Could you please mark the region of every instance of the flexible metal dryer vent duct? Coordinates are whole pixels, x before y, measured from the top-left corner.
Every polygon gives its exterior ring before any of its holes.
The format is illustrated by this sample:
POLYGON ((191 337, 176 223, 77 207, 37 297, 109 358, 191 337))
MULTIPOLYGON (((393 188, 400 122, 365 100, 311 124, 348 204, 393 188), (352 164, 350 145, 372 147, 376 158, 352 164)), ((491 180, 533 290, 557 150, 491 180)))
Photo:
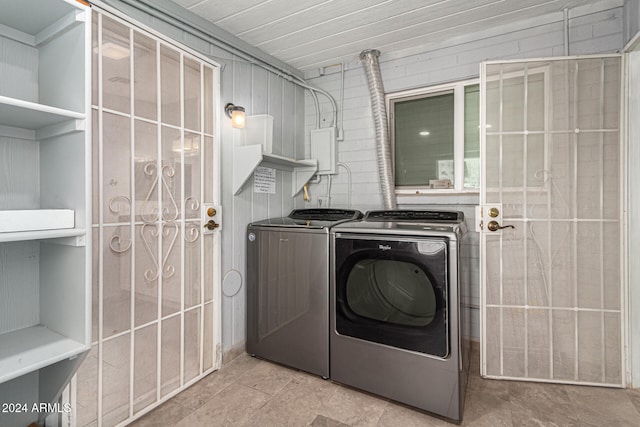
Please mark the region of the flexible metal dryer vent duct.
POLYGON ((376 148, 380 183, 383 199, 384 209, 397 209, 395 194, 395 188, 389 134, 386 111, 384 92, 378 59, 381 51, 373 50, 365 50, 360 53, 360 60, 362 61, 367 78, 370 92, 372 110, 376 134, 376 148))

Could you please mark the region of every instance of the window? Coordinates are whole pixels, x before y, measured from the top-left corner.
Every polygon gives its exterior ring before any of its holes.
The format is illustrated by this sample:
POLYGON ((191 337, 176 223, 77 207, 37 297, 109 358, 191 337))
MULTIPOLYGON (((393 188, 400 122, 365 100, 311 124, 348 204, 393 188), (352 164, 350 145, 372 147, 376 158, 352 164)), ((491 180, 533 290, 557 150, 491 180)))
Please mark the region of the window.
POLYGON ((396 192, 413 194, 424 191, 477 191, 480 183, 479 140, 479 87, 477 79, 387 95, 390 114, 390 125, 393 148, 396 192))

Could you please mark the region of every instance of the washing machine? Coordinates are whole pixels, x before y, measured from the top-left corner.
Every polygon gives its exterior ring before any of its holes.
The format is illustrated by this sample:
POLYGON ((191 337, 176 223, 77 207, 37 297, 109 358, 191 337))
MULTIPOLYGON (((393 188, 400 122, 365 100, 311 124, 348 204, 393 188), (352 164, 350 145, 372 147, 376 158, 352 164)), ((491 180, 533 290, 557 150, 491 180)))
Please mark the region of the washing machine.
POLYGON ((362 221, 339 224, 331 229, 330 340, 331 379, 335 381, 458 421, 462 419, 465 390, 468 374, 469 333, 469 319, 465 317, 461 297, 467 285, 460 255, 467 230, 462 212, 395 210, 368 212, 362 221))
POLYGON ((249 224, 247 230, 247 338, 246 349, 249 354, 324 377, 329 378, 329 232, 332 226, 351 220, 362 218, 363 214, 358 210, 335 209, 296 209, 286 217, 269 219, 249 224))

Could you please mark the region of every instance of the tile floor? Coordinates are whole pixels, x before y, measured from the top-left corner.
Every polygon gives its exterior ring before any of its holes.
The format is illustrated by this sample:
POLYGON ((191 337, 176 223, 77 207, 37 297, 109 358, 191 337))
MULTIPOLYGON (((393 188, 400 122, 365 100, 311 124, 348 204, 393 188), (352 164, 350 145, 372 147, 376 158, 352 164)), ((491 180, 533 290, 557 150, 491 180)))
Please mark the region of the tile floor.
MULTIPOLYGON (((373 395, 361 392, 320 378, 243 354, 134 423, 135 427, 152 426, 261 426, 309 426, 316 427, 375 426, 381 427, 450 426, 454 424, 373 395)), ((463 426, 640 426, 640 390, 626 390, 480 379, 478 365, 478 350, 473 353, 472 367, 466 400, 463 426)))

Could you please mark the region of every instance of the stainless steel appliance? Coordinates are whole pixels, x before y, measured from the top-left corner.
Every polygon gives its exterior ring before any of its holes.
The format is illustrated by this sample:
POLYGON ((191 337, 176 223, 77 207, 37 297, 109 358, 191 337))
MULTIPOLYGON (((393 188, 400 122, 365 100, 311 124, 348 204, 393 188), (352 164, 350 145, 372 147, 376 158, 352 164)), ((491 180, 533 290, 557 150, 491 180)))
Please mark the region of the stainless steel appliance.
POLYGON ((470 323, 463 316, 461 293, 465 284, 459 261, 462 240, 467 232, 462 212, 416 211, 371 211, 360 221, 336 225, 331 232, 332 252, 330 298, 331 303, 330 342, 331 378, 336 381, 456 420, 461 420, 468 372, 468 342, 462 338, 464 329, 470 323))
POLYGON ((332 209, 301 209, 292 211, 288 217, 270 219, 249 224, 247 234, 247 353, 325 377, 329 378, 329 228, 335 224, 362 217, 362 213, 356 210, 332 209))

